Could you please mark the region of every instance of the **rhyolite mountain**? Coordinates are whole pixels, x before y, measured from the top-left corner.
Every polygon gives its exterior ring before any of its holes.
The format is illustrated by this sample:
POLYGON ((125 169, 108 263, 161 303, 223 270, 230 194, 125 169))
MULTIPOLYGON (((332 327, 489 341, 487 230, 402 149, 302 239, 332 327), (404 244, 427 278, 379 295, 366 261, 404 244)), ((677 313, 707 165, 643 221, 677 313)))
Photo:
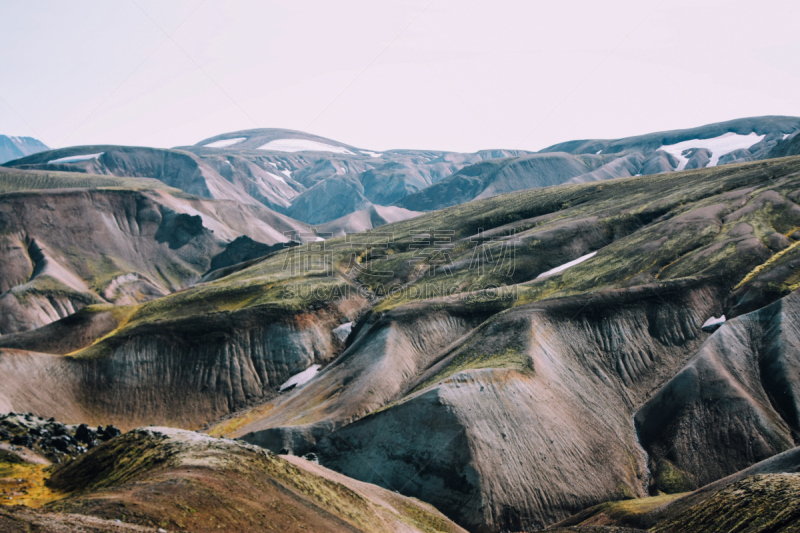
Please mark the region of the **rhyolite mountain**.
POLYGON ((170 186, 201 197, 264 205, 273 210, 310 224, 323 224, 373 206, 387 206, 471 164, 488 159, 501 158, 525 153, 517 150, 491 150, 470 154, 420 150, 395 150, 379 153, 361 150, 313 135, 282 129, 260 129, 231 133, 205 140, 196 145, 167 149, 103 145, 72 147, 38 153, 6 164, 17 169, 76 172, 125 177, 155 178, 170 186))
POLYGON ((314 238, 309 227, 260 205, 198 198, 168 187, 156 180, 130 180, 85 174, 0 169, 0 264, 0 334, 31 330, 72 314, 88 305, 113 304, 119 306, 144 302, 192 285, 210 270, 231 263, 223 259, 232 254, 228 247, 245 235, 266 246, 278 248, 292 240, 314 238))
POLYGON ((35 524, 113 519, 143 527, 260 527, 261 519, 319 530, 521 532, 550 526, 719 531, 722 524, 795 523, 796 483, 800 384, 800 156, 791 154, 799 119, 767 116, 633 141, 582 141, 543 153, 440 154, 429 160, 419 152, 377 153, 286 130, 254 130, 215 137, 196 146, 169 150, 103 146, 86 153, 35 154, 0 171, 0 271, 4 278, 1 298, 17 316, 0 341, 0 393, 0 411, 34 414, 68 423, 111 424, 128 432, 51 471, 15 465, 19 476, 42 476, 51 492, 44 512, 13 509, 0 518, 35 524), (319 193, 347 190, 350 212, 310 227, 248 194, 245 180, 227 179, 209 161, 236 157, 283 180, 296 194, 289 207, 334 217, 336 200, 319 193), (415 209, 381 199, 426 177, 433 183, 403 197, 421 201, 415 209), (400 157, 409 160, 395 176, 366 165, 397 165, 400 157), (645 173, 638 165, 648 159, 663 172, 645 173), (239 199, 210 197, 225 189, 245 196, 239 199), (138 176, 135 165, 146 165, 151 176, 138 176), (722 324, 715 331, 703 327, 711 318, 722 324), (444 183, 444 192, 419 196, 444 183))
POLYGON ((466 168, 426 189, 409 195, 396 203, 411 210, 427 211, 516 190, 554 185, 567 182, 575 183, 631 176, 652 174, 757 160, 791 154, 770 154, 782 141, 800 130, 800 119, 793 117, 757 117, 729 121, 688 129, 661 132, 613 140, 582 140, 565 142, 543 149, 539 153, 490 162, 466 168))
POLYGON ((0 164, 27 156, 35 153, 50 150, 47 146, 37 139, 30 137, 10 136, 0 135, 0 164))
POLYGON ((238 131, 212 137, 194 145, 167 149, 102 145, 65 148, 37 154, 8 163, 18 168, 85 172, 130 177, 153 177, 191 194, 210 198, 262 203, 272 209, 309 224, 322 224, 374 206, 397 206, 413 211, 429 211, 503 193, 570 182, 582 182, 706 167, 768 158, 779 143, 800 130, 800 119, 792 117, 753 117, 682 130, 669 131, 613 140, 580 140, 558 144, 534 153, 517 150, 485 150, 470 154, 422 150, 391 150, 375 152, 303 132, 283 129, 259 129, 238 131))

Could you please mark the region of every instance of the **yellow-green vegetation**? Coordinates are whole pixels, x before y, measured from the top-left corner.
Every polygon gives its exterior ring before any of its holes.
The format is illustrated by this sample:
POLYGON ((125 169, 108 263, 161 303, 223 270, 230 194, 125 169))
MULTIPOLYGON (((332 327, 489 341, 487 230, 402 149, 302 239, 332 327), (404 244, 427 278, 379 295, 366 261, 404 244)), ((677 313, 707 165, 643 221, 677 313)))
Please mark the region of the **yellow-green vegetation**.
POLYGON ((656 512, 668 504, 678 499, 687 493, 679 494, 662 495, 644 498, 632 499, 602 503, 585 510, 559 523, 559 527, 584 526, 611 526, 647 529, 652 526, 656 519, 656 512))
POLYGON ((7 168, 1 168, 0 173, 0 194, 20 191, 50 189, 77 188, 157 189, 172 191, 178 191, 158 180, 150 178, 125 178, 81 173, 77 172, 59 172, 35 170, 26 170, 7 168))
POLYGON ((656 487, 661 491, 670 494, 686 492, 696 488, 696 483, 692 480, 691 475, 675 467, 672 463, 667 460, 660 460, 657 465, 654 474, 654 479, 656 487))
POLYGON ((241 414, 237 413, 228 418, 222 420, 216 423, 205 432, 214 437, 221 437, 225 435, 231 435, 237 430, 252 422, 262 419, 274 408, 274 405, 267 403, 248 410, 241 414))
POLYGON ((344 485, 320 476, 314 475, 288 462, 270 454, 266 456, 264 468, 267 475, 285 486, 311 498, 319 505, 333 514, 341 517, 366 531, 381 531, 385 526, 380 516, 383 512, 389 512, 411 526, 429 533, 444 533, 454 531, 452 524, 442 517, 430 512, 421 504, 414 505, 398 498, 392 503, 400 514, 391 513, 389 510, 371 503, 361 495, 344 485))
POLYGON ((788 247, 772 256, 766 261, 756 267, 745 276, 733 289, 737 289, 749 282, 760 273, 770 268, 774 264, 788 255, 794 253, 800 244, 799 240, 788 247))
POLYGON ((800 474, 766 474, 748 477, 728 487, 701 503, 684 512, 676 517, 659 524, 652 530, 657 533, 677 533, 681 532, 706 533, 728 533, 734 531, 738 533, 795 532, 800 530, 800 474))
MULTIPOLYGON (((314 516, 346 522, 363 531, 382 531, 392 518, 429 533, 452 533, 456 528, 425 505, 378 488, 355 489, 311 470, 307 470, 257 447, 180 430, 154 428, 135 430, 113 440, 58 469, 49 481, 50 486, 74 491, 72 497, 49 507, 53 510, 67 512, 82 511, 86 502, 96 512, 98 502, 109 502, 113 512, 119 514, 135 508, 139 517, 146 516, 142 523, 156 522, 163 527, 176 526, 193 530, 213 530, 212 522, 244 524, 274 520, 298 520, 285 507, 313 509, 314 516), (390 509, 371 499, 371 490, 376 492, 378 501, 390 502, 390 509), (181 486, 180 494, 173 494, 170 489, 177 484, 181 486), (227 513, 234 507, 240 514, 232 518, 227 513)), ((302 522, 292 525, 291 532, 309 527, 302 522)))
POLYGON ((34 464, 23 461, 14 454, 0 450, 0 505, 23 505, 36 508, 53 501, 66 497, 68 493, 50 489, 45 483, 52 470, 51 466, 43 464, 34 464))
POLYGON ((452 524, 443 517, 428 511, 423 503, 413 505, 402 499, 398 498, 391 504, 403 514, 398 515, 401 520, 410 525, 428 533, 450 532, 454 530, 452 524))
MULTIPOLYGON (((478 342, 467 343, 461 347, 449 363, 439 372, 427 379, 412 392, 420 391, 453 375, 466 370, 475 370, 491 368, 496 369, 510 369, 522 372, 529 372, 534 370, 531 358, 525 351, 523 346, 517 343, 502 347, 481 346, 478 342)), ((475 339, 480 339, 480 335, 476 335, 475 339)))
POLYGON ((16 299, 22 303, 27 302, 29 298, 38 296, 47 298, 50 297, 63 298, 83 303, 84 305, 97 304, 100 300, 90 293, 80 292, 62 283, 53 277, 46 275, 41 275, 27 283, 13 288, 10 292, 14 295, 16 299))
MULTIPOLYGON (((651 282, 667 287, 676 282, 704 280, 730 288, 773 253, 762 243, 777 232, 782 234, 800 225, 793 211, 778 204, 800 187, 800 157, 763 162, 530 190, 455 206, 365 233, 287 249, 218 280, 196 286, 139 306, 116 335, 151 322, 166 326, 173 321, 258 307, 293 314, 340 299, 355 297, 375 301, 373 310, 380 313, 410 302, 461 295, 469 306, 491 305, 496 312, 521 304, 651 282), (537 280, 536 275, 593 250, 599 250, 595 257, 552 276, 537 280), (326 273, 313 265, 323 263, 330 268, 326 273)), ((105 340, 81 355, 106 354, 105 340)), ((501 360, 496 353, 469 359, 476 365, 480 361, 501 360)))

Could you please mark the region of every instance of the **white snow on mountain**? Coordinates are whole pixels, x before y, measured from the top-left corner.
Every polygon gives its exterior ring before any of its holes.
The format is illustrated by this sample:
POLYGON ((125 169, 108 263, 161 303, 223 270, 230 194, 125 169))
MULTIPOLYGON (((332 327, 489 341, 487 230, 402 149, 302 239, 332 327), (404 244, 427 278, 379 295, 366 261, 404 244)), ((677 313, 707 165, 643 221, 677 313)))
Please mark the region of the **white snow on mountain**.
POLYGON ((225 139, 217 141, 204 145, 204 147, 209 148, 221 148, 230 146, 239 143, 247 139, 244 137, 236 137, 238 138, 225 139))
POLYGON ((332 330, 332 333, 337 336, 340 341, 345 342, 352 330, 353 322, 348 322, 337 327, 332 330))
POLYGON ((293 376, 280 386, 279 390, 283 391, 293 386, 300 387, 312 379, 319 371, 321 365, 315 364, 305 370, 293 376))
POLYGON ((89 160, 96 159, 101 156, 105 152, 100 152, 102 153, 89 154, 70 156, 48 161, 48 165, 49 164, 70 163, 89 160))
POLYGON ((688 159, 682 155, 684 151, 694 148, 705 148, 711 151, 712 154, 711 159, 707 167, 712 167, 717 165, 720 158, 724 155, 739 149, 747 149, 760 142, 766 136, 753 133, 742 135, 730 132, 717 137, 706 139, 694 139, 670 145, 663 145, 657 150, 666 152, 677 158, 680 163, 676 170, 683 170, 688 162, 688 159))
POLYGON ((595 256, 597 252, 592 252, 567 263, 561 265, 538 275, 537 278, 543 278, 551 276, 559 273, 569 268, 585 261, 595 256))
POLYGON ((353 153, 344 148, 314 141, 304 139, 288 138, 286 139, 279 139, 273 140, 259 147, 262 150, 268 150, 288 152, 311 151, 330 152, 348 154, 353 153))

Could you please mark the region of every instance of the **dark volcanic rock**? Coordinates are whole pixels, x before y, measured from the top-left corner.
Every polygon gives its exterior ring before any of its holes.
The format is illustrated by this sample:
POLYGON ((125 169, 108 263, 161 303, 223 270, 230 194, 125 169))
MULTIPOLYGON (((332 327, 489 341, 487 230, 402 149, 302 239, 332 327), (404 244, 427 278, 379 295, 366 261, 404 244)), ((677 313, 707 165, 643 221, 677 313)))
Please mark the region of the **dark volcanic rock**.
MULTIPOLYGON (((58 464, 68 457, 76 457, 95 445, 98 434, 85 424, 66 425, 51 419, 46 419, 35 416, 29 413, 24 415, 9 413, 0 416, 0 441, 8 441, 11 445, 25 447, 58 464)), ((112 426, 108 426, 102 433, 103 440, 108 440, 119 435, 120 431, 112 426)))
POLYGON ((225 250, 212 258, 209 271, 211 271, 230 266, 264 256, 286 248, 299 243, 280 243, 273 245, 269 245, 255 241, 246 235, 242 235, 226 245, 225 250))
POLYGON ((704 345, 694 358, 683 369, 636 413, 636 422, 642 445, 649 454, 656 489, 668 492, 676 492, 701 486, 793 447, 795 435, 800 431, 800 379, 800 339, 797 332, 800 321, 800 293, 796 292, 770 306, 726 322, 704 345))

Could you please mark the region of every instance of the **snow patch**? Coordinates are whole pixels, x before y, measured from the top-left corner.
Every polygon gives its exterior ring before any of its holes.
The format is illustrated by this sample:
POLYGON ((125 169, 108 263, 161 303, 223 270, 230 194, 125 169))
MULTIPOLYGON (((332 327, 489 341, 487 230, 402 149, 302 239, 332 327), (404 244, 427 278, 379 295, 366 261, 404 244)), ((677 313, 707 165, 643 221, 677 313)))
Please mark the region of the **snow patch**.
POLYGON ((247 139, 244 137, 239 137, 237 138, 225 139, 217 141, 204 145, 204 147, 211 148, 221 148, 237 144, 247 139))
POLYGON ((574 260, 564 264, 542 273, 536 277, 538 278, 536 279, 548 277, 559 273, 569 268, 585 261, 595 256, 598 252, 592 252, 574 260))
POLYGON ((602 149, 598 151, 597 150, 596 155, 597 155, 601 154, 603 150, 602 149))
POLYGON ((280 386, 279 390, 283 391, 293 386, 299 388, 311 380, 319 371, 320 365, 316 364, 293 376, 280 386))
POLYGON ((791 135, 793 134, 790 133, 786 134, 784 134, 782 138, 782 140, 788 139, 787 138, 791 135))
POLYGON ((383 154, 380 152, 376 152, 365 150, 361 150, 362 153, 369 155, 369 156, 374 158, 381 157, 383 154))
POLYGON ((281 176, 275 173, 269 173, 270 176, 275 179, 281 182, 286 183, 285 179, 281 176))
POLYGON ((345 342, 352 330, 353 322, 348 322, 337 327, 332 330, 332 332, 341 342, 345 342))
POLYGON ((726 322, 726 318, 724 314, 718 318, 713 316, 708 319, 704 323, 701 327, 702 330, 708 332, 713 332, 726 322))
POLYGON ((48 164, 70 163, 89 160, 96 159, 105 153, 100 151, 100 153, 79 155, 71 156, 48 161, 47 165, 48 164))
POLYGON ((351 154, 353 153, 344 148, 306 139, 279 139, 268 142, 257 149, 288 152, 315 151, 332 152, 336 153, 351 154))
POLYGON ((711 151, 712 155, 707 167, 713 167, 717 165, 720 158, 724 155, 739 149, 747 149, 760 142, 766 136, 753 133, 742 135, 730 132, 717 137, 706 139, 694 139, 670 145, 663 145, 657 150, 666 152, 674 156, 679 160, 679 164, 676 170, 683 170, 688 162, 688 159, 681 154, 686 150, 694 148, 705 148, 711 151))

